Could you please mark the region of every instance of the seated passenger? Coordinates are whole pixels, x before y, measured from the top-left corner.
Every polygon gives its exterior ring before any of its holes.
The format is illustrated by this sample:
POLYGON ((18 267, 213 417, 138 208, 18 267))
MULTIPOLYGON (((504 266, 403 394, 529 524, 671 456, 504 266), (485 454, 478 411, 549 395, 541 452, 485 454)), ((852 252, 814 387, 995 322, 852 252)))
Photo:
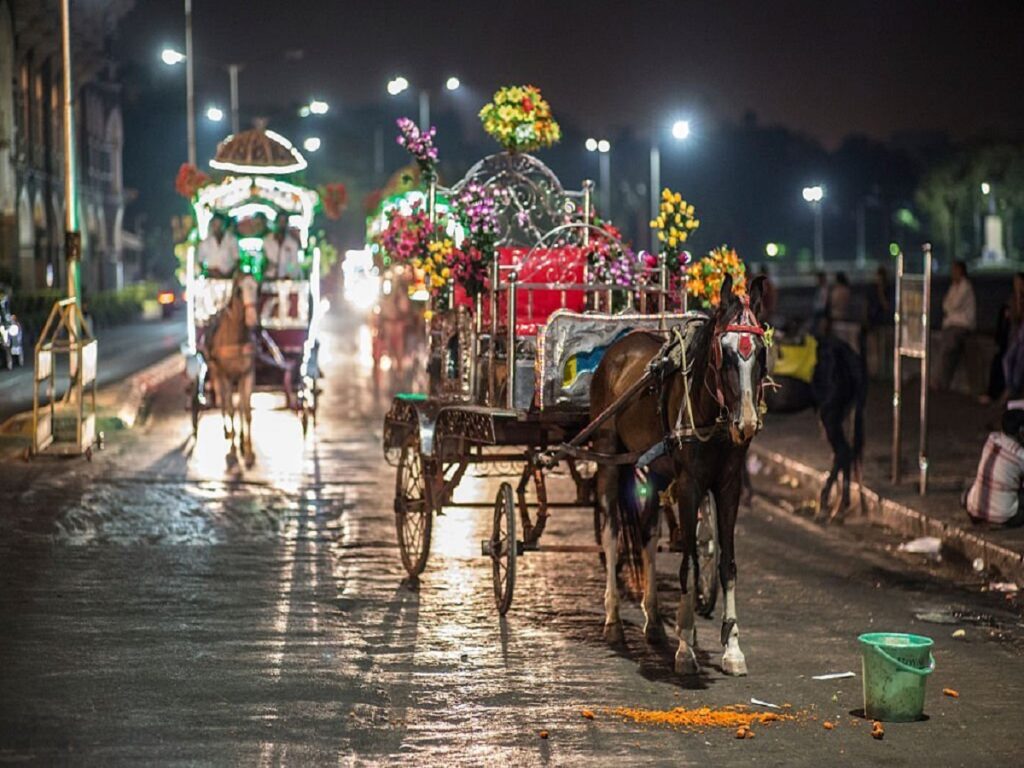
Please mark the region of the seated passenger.
POLYGON ((288 222, 288 215, 282 212, 276 217, 274 231, 265 235, 263 241, 264 255, 266 259, 265 276, 272 278, 290 278, 297 279, 302 277, 302 270, 300 260, 301 246, 298 239, 289 229, 288 222))
POLYGON ((1021 499, 1024 488, 1024 412, 1024 402, 1017 401, 1003 415, 1001 432, 990 433, 984 446, 974 482, 964 496, 965 508, 973 521, 1017 526, 1024 523, 1024 504, 1021 499))
POLYGON ((233 233, 228 230, 228 219, 225 215, 218 213, 211 220, 207 236, 200 243, 198 247, 198 262, 204 266, 208 275, 212 277, 227 278, 232 276, 239 262, 239 248, 237 239, 233 233))

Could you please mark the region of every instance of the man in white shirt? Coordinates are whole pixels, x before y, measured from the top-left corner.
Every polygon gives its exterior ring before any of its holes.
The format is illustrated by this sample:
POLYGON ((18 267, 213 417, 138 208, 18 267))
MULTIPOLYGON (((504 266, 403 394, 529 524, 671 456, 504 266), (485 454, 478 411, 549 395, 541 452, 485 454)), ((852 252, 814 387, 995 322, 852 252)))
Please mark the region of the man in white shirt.
POLYGON ((302 274, 299 258, 301 247, 298 240, 288 227, 288 215, 282 212, 276 217, 274 231, 266 235, 263 240, 264 255, 266 260, 265 276, 272 278, 301 278, 302 274))
POLYGON ((969 335, 976 327, 976 304, 973 288, 967 277, 966 262, 958 261, 953 264, 951 272, 952 282, 943 300, 941 375, 940 385, 944 390, 950 387, 964 352, 969 335))
POLYGON ((226 278, 231 276, 238 265, 239 257, 239 249, 237 239, 234 234, 227 230, 227 218, 222 214, 216 214, 210 222, 208 234, 200 243, 198 247, 198 262, 206 267, 207 274, 212 277, 226 278))
POLYGON ((1003 413, 1001 432, 992 432, 985 443, 974 482, 964 496, 964 507, 973 521, 1015 526, 1024 523, 1024 504, 1020 501, 1024 484, 1024 410, 1012 408, 1003 413))

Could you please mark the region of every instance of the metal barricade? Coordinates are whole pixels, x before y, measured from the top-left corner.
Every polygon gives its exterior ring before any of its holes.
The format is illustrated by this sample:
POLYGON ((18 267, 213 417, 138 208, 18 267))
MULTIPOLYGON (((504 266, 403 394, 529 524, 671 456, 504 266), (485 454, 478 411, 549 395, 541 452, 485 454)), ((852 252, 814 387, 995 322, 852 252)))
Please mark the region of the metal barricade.
POLYGON ((894 316, 894 366, 892 480, 895 485, 902 481, 902 436, 901 432, 902 386, 902 358, 912 358, 920 360, 919 441, 918 461, 919 473, 919 492, 922 496, 927 493, 928 475, 927 440, 929 360, 929 309, 931 300, 932 246, 926 243, 922 246, 923 258, 923 273, 919 275, 909 275, 904 272, 905 262, 902 250, 898 255, 894 316))
POLYGON ((33 386, 32 454, 86 455, 91 458, 92 447, 97 441, 96 419, 97 341, 88 330, 76 298, 68 298, 54 303, 35 348, 35 365, 33 386), (62 394, 58 393, 57 378, 59 357, 67 354, 68 386, 62 394), (41 387, 46 401, 41 403, 41 387))

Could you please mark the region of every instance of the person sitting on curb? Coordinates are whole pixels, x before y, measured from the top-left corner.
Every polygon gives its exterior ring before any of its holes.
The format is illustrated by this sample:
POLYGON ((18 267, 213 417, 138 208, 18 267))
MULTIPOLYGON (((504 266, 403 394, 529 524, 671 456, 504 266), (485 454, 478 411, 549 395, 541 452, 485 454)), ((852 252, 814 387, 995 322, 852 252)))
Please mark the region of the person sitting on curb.
POLYGON ((1002 417, 1002 431, 990 433, 983 448, 975 479, 963 498, 964 505, 973 522, 984 522, 1014 527, 1024 524, 1024 448, 1024 401, 1012 401, 1002 417))

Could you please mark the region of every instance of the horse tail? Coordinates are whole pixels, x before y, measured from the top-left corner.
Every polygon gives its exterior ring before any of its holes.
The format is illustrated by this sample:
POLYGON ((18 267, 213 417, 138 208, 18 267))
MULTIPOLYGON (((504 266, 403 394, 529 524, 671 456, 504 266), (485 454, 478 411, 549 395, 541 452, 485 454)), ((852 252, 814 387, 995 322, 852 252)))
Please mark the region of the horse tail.
POLYGON ((652 506, 658 503, 658 491, 646 470, 638 472, 632 464, 621 467, 618 496, 616 507, 618 527, 622 534, 627 564, 636 583, 641 585, 643 576, 644 528, 644 520, 652 506))

